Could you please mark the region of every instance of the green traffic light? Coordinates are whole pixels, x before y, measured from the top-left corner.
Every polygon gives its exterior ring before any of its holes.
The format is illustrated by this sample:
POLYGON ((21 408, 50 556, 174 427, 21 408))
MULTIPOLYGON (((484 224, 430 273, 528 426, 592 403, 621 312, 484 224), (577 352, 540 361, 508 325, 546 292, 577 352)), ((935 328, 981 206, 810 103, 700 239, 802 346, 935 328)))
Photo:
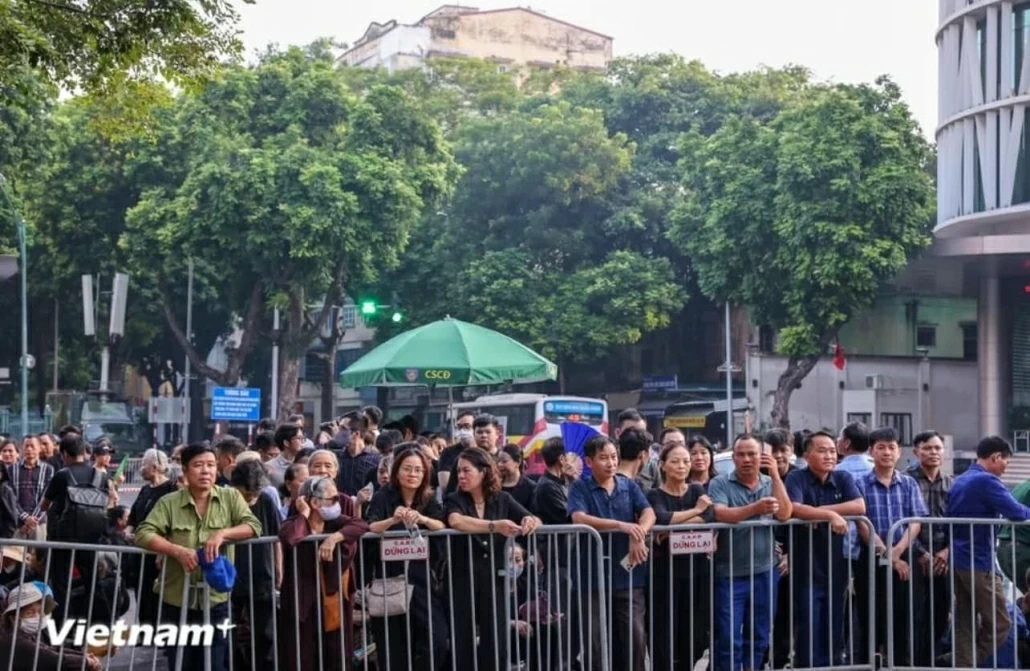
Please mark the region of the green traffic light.
POLYGON ((399 323, 401 322, 403 318, 401 313, 399 312, 394 312, 392 316, 392 321, 395 323, 399 323))
POLYGON ((375 301, 370 300, 366 300, 361 302, 361 313, 364 315, 374 315, 377 311, 377 305, 375 301))

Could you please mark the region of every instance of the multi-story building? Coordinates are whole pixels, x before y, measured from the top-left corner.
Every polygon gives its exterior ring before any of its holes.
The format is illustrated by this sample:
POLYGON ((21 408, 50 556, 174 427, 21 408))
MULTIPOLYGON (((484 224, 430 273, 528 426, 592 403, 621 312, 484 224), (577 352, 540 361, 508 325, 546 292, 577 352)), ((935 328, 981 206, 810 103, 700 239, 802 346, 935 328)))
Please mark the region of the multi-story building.
POLYGON ((979 433, 1009 434, 1030 428, 1030 147, 1027 118, 1030 97, 1030 3, 995 0, 940 0, 939 23, 935 36, 939 54, 939 124, 935 134, 938 147, 938 216, 933 253, 943 263, 959 267, 967 279, 966 294, 977 299, 978 390, 970 390, 970 402, 978 399, 979 433))
POLYGON ((502 71, 520 71, 528 67, 544 68, 558 66, 587 70, 604 70, 612 57, 612 37, 574 25, 529 8, 517 7, 489 10, 445 4, 413 24, 402 24, 393 19, 385 23, 372 23, 365 32, 340 59, 353 67, 383 67, 390 71, 421 66, 429 59, 436 57, 466 57, 495 62, 502 71))

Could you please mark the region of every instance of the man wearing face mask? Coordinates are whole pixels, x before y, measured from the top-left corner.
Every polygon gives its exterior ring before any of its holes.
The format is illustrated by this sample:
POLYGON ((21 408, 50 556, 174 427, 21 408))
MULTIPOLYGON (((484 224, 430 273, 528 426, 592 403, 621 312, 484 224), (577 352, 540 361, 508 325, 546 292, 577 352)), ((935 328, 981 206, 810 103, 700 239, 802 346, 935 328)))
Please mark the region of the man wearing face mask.
POLYGON ((459 413, 456 419, 453 444, 441 451, 437 464, 437 471, 439 475, 439 482, 441 491, 447 489, 451 472, 456 466, 459 455, 465 449, 475 444, 475 437, 473 427, 475 413, 470 410, 464 410, 459 413))
POLYGON ((99 660, 91 654, 82 655, 67 648, 60 652, 39 638, 40 632, 45 630, 51 614, 57 605, 50 589, 43 582, 27 582, 11 591, 5 610, 0 618, 0 659, 34 660, 36 665, 29 662, 11 668, 32 668, 38 671, 54 671, 86 668, 90 671, 98 671, 102 668, 99 660))

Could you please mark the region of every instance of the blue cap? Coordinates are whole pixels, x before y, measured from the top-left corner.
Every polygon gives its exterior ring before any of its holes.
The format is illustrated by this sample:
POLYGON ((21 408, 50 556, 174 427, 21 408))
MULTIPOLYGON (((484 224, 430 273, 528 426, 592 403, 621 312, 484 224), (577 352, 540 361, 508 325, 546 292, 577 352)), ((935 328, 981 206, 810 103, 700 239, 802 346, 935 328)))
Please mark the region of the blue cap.
POLYGON ((236 577, 236 568, 224 555, 218 555, 212 563, 206 563, 204 555, 204 549, 197 550, 198 561, 202 570, 205 580, 211 588, 217 592, 227 593, 232 591, 236 577))

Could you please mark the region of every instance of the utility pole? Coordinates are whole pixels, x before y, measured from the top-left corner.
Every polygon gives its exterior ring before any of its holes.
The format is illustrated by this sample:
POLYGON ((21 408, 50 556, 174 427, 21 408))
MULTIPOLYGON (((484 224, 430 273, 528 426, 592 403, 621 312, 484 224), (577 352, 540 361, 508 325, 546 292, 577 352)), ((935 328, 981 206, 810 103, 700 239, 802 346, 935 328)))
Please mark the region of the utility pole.
POLYGON ((6 178, 0 173, 0 187, 15 219, 19 245, 20 298, 21 304, 21 390, 20 398, 21 420, 22 435, 27 435, 29 431, 28 420, 28 373, 30 361, 28 350, 28 315, 27 292, 27 258, 25 225, 18 209, 9 195, 6 186, 6 178))
POLYGON ((725 365, 726 369, 725 376, 727 408, 726 423, 726 448, 731 449, 733 445, 733 438, 734 428, 733 423, 732 392, 732 361, 731 338, 731 310, 728 300, 725 305, 725 365))
MULTIPOLYGON (((192 406, 190 396, 190 386, 191 364, 188 352, 185 356, 184 369, 184 380, 183 387, 184 409, 183 422, 181 428, 180 443, 188 443, 189 421, 189 413, 192 406)), ((187 345, 192 344, 192 308, 193 296, 194 262, 191 256, 188 261, 187 313, 186 318, 186 333, 187 345)))
POLYGON ((279 366, 279 341, 280 319, 280 311, 278 307, 274 311, 273 333, 274 337, 272 350, 271 373, 271 411, 270 415, 274 420, 278 421, 278 402, 279 366))
POLYGON ((57 393, 59 386, 59 301, 56 297, 54 300, 54 359, 53 382, 53 391, 57 393))

